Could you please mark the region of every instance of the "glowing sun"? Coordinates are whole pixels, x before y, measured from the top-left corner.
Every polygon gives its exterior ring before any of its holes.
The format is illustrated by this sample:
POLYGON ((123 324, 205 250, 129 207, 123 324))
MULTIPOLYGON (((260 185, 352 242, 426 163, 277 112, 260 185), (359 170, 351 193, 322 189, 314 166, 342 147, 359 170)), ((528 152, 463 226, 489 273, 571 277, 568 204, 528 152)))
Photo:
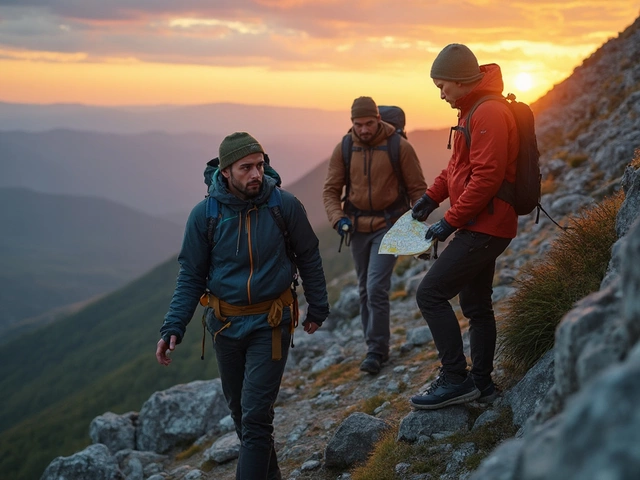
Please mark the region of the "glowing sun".
POLYGON ((524 92, 530 90, 533 86, 533 78, 530 73, 524 72, 520 72, 522 73, 517 74, 515 78, 515 85, 517 89, 524 92))

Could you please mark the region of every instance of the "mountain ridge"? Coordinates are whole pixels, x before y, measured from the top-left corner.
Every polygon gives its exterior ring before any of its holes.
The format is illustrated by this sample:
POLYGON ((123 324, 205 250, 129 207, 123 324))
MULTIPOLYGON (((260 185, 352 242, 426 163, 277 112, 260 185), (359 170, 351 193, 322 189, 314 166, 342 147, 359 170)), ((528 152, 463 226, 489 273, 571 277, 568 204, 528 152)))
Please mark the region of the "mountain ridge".
MULTIPOLYGON (((148 215, 112 201, 97 197, 47 194, 21 187, 0 188, 0 224, 4 227, 0 239, 0 332, 5 333, 7 328, 31 317, 40 315, 51 309, 81 301, 107 292, 137 277, 173 254, 177 253, 182 236, 183 227, 171 222, 148 215)), ((2 344, 9 339, 3 337, 2 344)))

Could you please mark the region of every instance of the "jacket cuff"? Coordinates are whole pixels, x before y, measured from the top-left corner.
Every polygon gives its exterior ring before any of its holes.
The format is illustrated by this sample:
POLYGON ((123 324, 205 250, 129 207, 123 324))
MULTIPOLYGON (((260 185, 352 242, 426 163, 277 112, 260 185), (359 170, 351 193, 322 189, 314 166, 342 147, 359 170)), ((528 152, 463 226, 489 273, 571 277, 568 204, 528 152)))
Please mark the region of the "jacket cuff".
POLYGON ((319 327, 322 326, 323 322, 324 322, 325 318, 316 317, 316 316, 309 314, 307 314, 307 315, 304 321, 303 320, 303 325, 309 322, 311 322, 316 323, 319 327))
POLYGON ((170 328, 164 329, 165 328, 161 329, 161 338, 168 344, 170 344, 170 339, 172 335, 176 335, 176 345, 181 343, 182 339, 182 332, 178 329, 174 328, 170 328))

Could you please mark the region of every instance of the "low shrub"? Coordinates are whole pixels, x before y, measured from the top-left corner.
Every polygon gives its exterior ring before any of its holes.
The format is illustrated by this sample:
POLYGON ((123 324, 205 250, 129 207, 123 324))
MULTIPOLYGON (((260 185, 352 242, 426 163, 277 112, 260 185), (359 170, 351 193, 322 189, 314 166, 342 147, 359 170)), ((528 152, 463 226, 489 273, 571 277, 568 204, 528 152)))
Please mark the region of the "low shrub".
POLYGON ((523 374, 547 351, 554 346, 555 330, 562 317, 572 308, 576 301, 599 289, 610 259, 611 247, 616 240, 615 224, 616 216, 623 199, 624 193, 620 192, 583 211, 570 221, 569 227, 559 235, 543 258, 531 262, 523 267, 516 282, 517 291, 506 303, 506 311, 500 326, 498 344, 504 367, 515 375, 523 374))

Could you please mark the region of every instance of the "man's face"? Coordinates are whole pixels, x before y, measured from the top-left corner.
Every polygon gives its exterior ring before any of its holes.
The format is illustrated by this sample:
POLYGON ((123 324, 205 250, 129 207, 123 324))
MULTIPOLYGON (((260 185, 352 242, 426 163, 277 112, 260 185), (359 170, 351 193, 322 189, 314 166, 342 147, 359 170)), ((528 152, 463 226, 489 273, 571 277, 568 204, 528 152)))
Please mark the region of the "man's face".
POLYGON ((380 121, 380 116, 371 116, 369 117, 361 117, 353 118, 352 121, 353 130, 358 138, 360 138, 364 143, 371 141, 375 135, 377 133, 380 121))
POLYGON ((440 91, 440 98, 450 104, 451 108, 455 108, 456 101, 466 95, 471 89, 469 86, 456 82, 448 80, 437 79, 433 79, 433 82, 440 91))
POLYGON ((262 153, 253 153, 243 158, 224 169, 220 172, 228 179, 229 190, 235 195, 243 200, 247 200, 255 197, 259 194, 263 180, 264 172, 264 157, 262 153))

